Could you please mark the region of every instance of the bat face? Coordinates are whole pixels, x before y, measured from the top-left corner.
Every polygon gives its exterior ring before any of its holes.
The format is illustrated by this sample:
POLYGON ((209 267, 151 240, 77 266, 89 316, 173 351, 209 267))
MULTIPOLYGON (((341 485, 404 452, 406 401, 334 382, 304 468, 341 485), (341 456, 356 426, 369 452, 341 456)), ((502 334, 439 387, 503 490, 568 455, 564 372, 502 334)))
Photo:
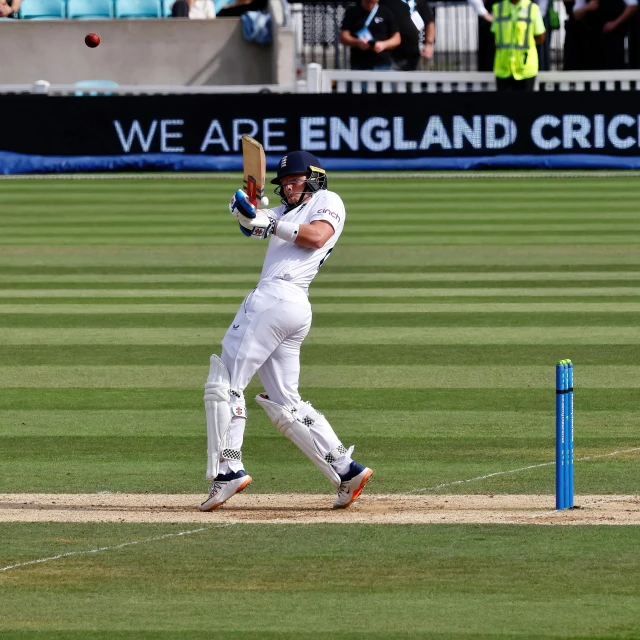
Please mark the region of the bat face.
POLYGON ((244 135, 242 139, 243 162, 244 178, 244 188, 251 203, 257 208, 264 195, 264 191, 266 175, 266 160, 264 150, 260 143, 250 136, 244 135))

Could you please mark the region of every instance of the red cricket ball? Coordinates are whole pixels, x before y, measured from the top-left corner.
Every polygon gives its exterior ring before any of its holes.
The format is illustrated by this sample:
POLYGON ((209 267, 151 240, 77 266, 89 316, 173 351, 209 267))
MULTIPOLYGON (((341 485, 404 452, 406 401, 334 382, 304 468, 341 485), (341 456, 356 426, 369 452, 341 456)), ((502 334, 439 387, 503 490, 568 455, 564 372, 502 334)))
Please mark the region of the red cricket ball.
POLYGON ((88 33, 85 38, 85 42, 86 46, 90 48, 94 48, 98 46, 100 44, 100 40, 99 36, 95 33, 88 33))

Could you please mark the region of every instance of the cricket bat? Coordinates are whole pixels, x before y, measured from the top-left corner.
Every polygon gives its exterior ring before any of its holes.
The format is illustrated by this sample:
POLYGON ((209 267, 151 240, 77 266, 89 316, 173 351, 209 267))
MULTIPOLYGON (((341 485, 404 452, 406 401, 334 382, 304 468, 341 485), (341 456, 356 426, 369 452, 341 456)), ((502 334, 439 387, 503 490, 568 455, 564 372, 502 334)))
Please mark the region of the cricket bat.
POLYGON ((242 138, 243 168, 244 174, 244 189, 248 196, 249 200, 257 209, 268 205, 268 199, 266 203, 263 201, 266 176, 266 161, 264 149, 258 141, 245 134, 242 138))

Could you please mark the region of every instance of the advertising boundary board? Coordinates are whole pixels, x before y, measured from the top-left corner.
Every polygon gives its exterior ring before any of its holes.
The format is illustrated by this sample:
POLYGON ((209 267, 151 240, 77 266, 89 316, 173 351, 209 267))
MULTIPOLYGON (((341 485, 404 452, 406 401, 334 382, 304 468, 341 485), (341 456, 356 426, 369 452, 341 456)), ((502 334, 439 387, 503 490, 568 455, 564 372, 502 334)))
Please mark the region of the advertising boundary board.
POLYGON ((329 170, 414 170, 521 169, 640 169, 640 107, 635 92, 562 92, 522 94, 478 93, 424 94, 305 94, 114 96, 55 97, 23 95, 1 95, 2 113, 12 113, 11 126, 0 129, 0 174, 118 171, 225 171, 242 169, 240 143, 243 133, 256 137, 264 144, 270 170, 288 150, 304 149, 317 155, 329 170))

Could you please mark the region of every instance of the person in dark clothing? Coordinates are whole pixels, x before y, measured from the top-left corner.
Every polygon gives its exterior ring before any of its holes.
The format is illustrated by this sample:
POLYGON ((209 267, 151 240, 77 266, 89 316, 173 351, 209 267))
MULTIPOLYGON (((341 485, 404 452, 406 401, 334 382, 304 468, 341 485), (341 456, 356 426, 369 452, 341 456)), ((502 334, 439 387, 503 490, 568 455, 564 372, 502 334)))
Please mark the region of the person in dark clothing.
POLYGON ((634 69, 640 68, 640 12, 636 12, 629 20, 628 52, 629 68, 634 69))
POLYGON ((232 4, 226 5, 217 12, 217 18, 228 17, 237 17, 249 11, 265 11, 268 7, 268 0, 240 0, 232 4))
POLYGON ((401 44, 391 51, 393 69, 403 71, 417 70, 421 57, 429 60, 433 58, 435 39, 435 19, 432 11, 426 0, 380 0, 380 5, 389 8, 393 13, 397 22, 401 38, 401 44), (420 36, 423 29, 425 33, 424 46, 420 47, 420 36))
POLYGON ((495 38, 491 29, 494 18, 491 12, 493 4, 496 0, 467 0, 476 12, 478 16, 478 35, 477 70, 484 72, 493 71, 493 66, 495 55, 495 38))
POLYGON ((565 11, 567 16, 564 24, 565 30, 565 36, 563 48, 563 70, 582 70, 582 57, 581 53, 584 48, 584 25, 577 21, 573 14, 573 7, 576 0, 564 0, 565 11))
POLYGON ((595 52, 597 57, 586 69, 622 69, 626 68, 625 59, 625 40, 629 24, 629 20, 636 12, 638 8, 638 0, 576 0, 573 9, 573 14, 576 19, 584 21, 590 40, 586 49, 595 52))
POLYGON ((355 70, 391 70, 391 50, 400 45, 401 39, 396 20, 393 13, 386 7, 379 5, 378 0, 361 0, 359 4, 348 8, 345 13, 341 27, 340 42, 351 48, 351 68, 355 70))
POLYGON ((593 69, 598 68, 598 55, 593 33, 584 20, 579 20, 574 16, 573 11, 575 0, 564 0, 565 11, 567 17, 565 21, 565 37, 563 49, 563 70, 568 71, 593 69))

